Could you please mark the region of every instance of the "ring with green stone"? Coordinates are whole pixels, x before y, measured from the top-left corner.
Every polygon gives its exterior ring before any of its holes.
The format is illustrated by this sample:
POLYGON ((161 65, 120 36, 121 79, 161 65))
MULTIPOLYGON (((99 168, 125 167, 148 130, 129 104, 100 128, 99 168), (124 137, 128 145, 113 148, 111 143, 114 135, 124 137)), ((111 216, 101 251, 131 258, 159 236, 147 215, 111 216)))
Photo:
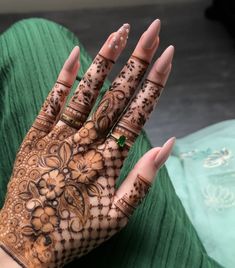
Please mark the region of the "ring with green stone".
POLYGON ((120 133, 114 132, 116 133, 110 133, 110 136, 115 139, 116 142, 120 148, 124 148, 126 146, 131 147, 131 145, 128 139, 128 137, 120 133))

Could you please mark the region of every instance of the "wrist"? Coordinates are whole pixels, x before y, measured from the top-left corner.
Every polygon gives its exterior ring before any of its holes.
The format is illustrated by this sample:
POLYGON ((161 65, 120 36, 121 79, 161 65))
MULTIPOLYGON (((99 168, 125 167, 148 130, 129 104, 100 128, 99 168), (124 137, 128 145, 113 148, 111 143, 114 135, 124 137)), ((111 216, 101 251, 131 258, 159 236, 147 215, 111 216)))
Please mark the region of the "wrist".
POLYGON ((9 255, 0 247, 0 264, 1 268, 10 268, 8 267, 15 268, 21 268, 21 266, 9 255))

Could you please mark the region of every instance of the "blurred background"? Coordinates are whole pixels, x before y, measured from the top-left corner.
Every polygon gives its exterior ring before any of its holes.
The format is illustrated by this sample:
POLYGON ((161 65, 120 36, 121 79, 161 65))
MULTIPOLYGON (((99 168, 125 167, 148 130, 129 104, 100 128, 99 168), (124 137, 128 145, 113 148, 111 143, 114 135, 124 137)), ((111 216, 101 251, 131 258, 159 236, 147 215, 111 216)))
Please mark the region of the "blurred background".
POLYGON ((0 11, 0 34, 15 22, 23 18, 40 17, 49 19, 65 26, 77 36, 93 58, 96 54, 108 35, 126 22, 131 23, 131 31, 127 47, 115 66, 109 78, 110 80, 114 78, 125 63, 139 38, 153 19, 160 18, 162 22, 160 45, 155 58, 161 53, 166 46, 173 44, 176 49, 172 73, 158 105, 145 127, 153 145, 160 145, 170 136, 182 137, 214 123, 225 120, 234 118, 235 114, 234 102, 235 98, 235 56, 233 28, 233 17, 234 5, 231 0, 206 0, 202 1, 188 0, 121 0, 117 1, 105 0, 43 0, 39 1, 25 0, 1 0, 0 11))

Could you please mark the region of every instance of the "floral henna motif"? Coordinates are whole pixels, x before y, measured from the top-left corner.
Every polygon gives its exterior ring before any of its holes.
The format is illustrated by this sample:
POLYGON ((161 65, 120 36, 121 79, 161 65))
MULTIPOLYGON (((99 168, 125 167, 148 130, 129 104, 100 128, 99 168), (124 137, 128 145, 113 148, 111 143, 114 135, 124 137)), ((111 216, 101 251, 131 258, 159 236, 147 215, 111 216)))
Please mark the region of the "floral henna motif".
POLYGON ((133 213, 136 208, 146 195, 151 185, 144 177, 138 174, 133 184, 132 190, 131 190, 130 194, 126 194, 120 199, 113 204, 125 215, 129 218, 133 213))
POLYGON ((81 157, 78 155, 74 156, 73 160, 68 164, 68 166, 71 170, 73 179, 77 181, 78 183, 80 182, 88 184, 91 181, 95 178, 99 170, 102 170, 104 166, 103 162, 102 155, 94 150, 89 150, 81 157))
POLYGON ((135 90, 143 76, 147 68, 148 64, 140 60, 135 57, 131 57, 118 76, 114 81, 104 96, 100 104, 94 114, 93 114, 91 119, 95 124, 97 131, 103 137, 111 128, 128 104, 133 95, 135 90))
POLYGON ((55 198, 60 196, 63 192, 63 190, 65 186, 65 176, 62 172, 61 174, 58 169, 55 169, 51 171, 42 175, 40 180, 38 184, 39 188, 39 191, 40 195, 44 196, 49 200, 54 200, 55 198))
POLYGON ((95 127, 95 125, 93 121, 87 121, 84 125, 74 136, 74 140, 72 140, 76 143, 79 143, 80 145, 85 144, 92 144, 98 137, 97 131, 95 127))
POLYGON ((8 185, 8 191, 4 206, 0 213, 0 246, 16 259, 24 267, 60 267, 77 257, 84 255, 97 246, 123 227, 127 221, 124 215, 113 218, 109 215, 115 190, 115 182, 120 172, 123 161, 127 155, 128 151, 119 148, 115 141, 108 139, 104 142, 93 142, 95 135, 93 122, 87 122, 81 130, 80 144, 78 146, 68 142, 71 134, 71 128, 57 127, 53 133, 34 141, 35 135, 31 130, 18 152, 11 179, 8 185), (80 150, 83 145, 92 141, 93 143, 80 150))
MULTIPOLYGON (((0 246, 15 258, 24 267, 61 267, 75 258, 84 255, 117 232, 127 224, 127 218, 138 204, 140 198, 144 196, 147 186, 139 176, 132 194, 119 200, 114 208, 113 202, 115 190, 115 182, 119 175, 124 160, 128 153, 128 148, 120 148, 112 138, 105 139, 99 136, 99 129, 103 133, 110 127, 121 112, 117 105, 124 107, 130 99, 138 80, 142 77, 147 65, 131 58, 125 68, 125 72, 121 74, 115 81, 95 114, 94 120, 88 120, 77 133, 75 129, 65 125, 57 126, 47 135, 32 128, 27 135, 17 155, 4 206, 0 213, 0 246), (125 79, 129 81, 125 86, 125 79), (109 121, 105 120, 105 114, 109 121)), ((143 103, 142 108, 149 106, 143 103)))
POLYGON ((72 127, 79 129, 83 123, 87 118, 96 99, 99 92, 99 90, 102 86, 107 75, 109 73, 113 63, 112 61, 105 58, 102 55, 98 54, 95 58, 91 66, 86 73, 79 84, 77 89, 74 94, 69 104, 66 108, 62 117, 61 120, 72 127))

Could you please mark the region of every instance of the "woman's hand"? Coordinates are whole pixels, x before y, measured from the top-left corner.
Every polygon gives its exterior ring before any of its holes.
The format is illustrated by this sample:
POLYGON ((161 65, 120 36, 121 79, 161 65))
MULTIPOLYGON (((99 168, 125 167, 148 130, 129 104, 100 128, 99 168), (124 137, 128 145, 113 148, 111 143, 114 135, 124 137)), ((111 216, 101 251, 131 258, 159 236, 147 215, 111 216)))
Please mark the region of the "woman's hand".
POLYGON ((136 96, 133 97, 159 44, 160 21, 156 19, 143 34, 130 58, 110 87, 99 104, 97 109, 89 116, 99 91, 112 66, 126 45, 130 26, 126 23, 116 32, 111 34, 106 41, 78 86, 66 109, 65 106, 66 98, 75 79, 79 68, 79 48, 75 47, 66 61, 52 90, 45 101, 39 114, 24 140, 17 154, 4 205, 0 213, 0 246, 19 263, 26 267, 60 267, 78 257, 87 253, 109 238, 126 225, 131 214, 146 194, 159 168, 166 160, 169 155, 175 139, 171 139, 161 148, 153 148, 142 157, 120 187, 116 191, 115 184, 121 168, 130 148, 139 134, 159 98, 170 72, 174 50, 172 46, 168 47, 154 64, 136 96))

